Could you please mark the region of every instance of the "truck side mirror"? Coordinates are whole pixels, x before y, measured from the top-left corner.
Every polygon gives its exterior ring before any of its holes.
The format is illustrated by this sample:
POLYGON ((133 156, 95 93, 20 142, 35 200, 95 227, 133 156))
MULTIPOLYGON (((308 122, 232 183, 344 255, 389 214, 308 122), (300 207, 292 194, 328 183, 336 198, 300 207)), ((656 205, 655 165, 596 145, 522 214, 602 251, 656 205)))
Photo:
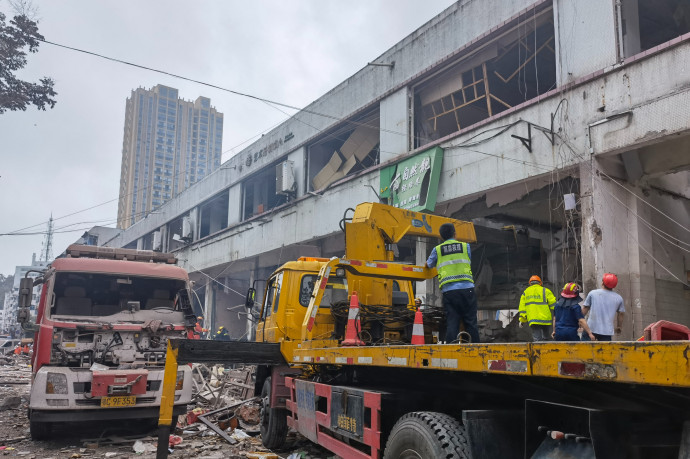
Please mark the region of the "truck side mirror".
POLYGON ((251 286, 248 290, 247 295, 245 301, 245 307, 250 310, 253 308, 255 301, 256 289, 252 287, 251 286))
POLYGON ((19 293, 18 298, 17 322, 24 325, 30 321, 30 309, 32 301, 34 281, 32 277, 25 277, 20 279, 19 293))
POLYGON ((29 308, 31 307, 33 291, 34 282, 33 278, 29 277, 25 277, 20 279, 18 306, 21 308, 29 308))

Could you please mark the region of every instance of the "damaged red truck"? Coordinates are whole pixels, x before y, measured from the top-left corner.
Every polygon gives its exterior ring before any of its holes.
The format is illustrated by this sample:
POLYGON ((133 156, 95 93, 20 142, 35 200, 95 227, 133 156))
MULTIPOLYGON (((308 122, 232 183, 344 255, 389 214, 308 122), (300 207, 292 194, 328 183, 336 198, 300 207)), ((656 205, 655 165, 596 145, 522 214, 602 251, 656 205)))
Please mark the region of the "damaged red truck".
MULTIPOLYGON (((188 275, 185 270, 174 265, 174 255, 148 251, 72 245, 66 251, 67 257, 56 259, 36 281, 28 277, 21 280, 18 320, 25 329, 32 329, 35 333, 32 361, 32 382, 29 409, 31 435, 34 440, 48 438, 55 424, 66 422, 90 422, 103 420, 150 419, 153 426, 157 419, 160 405, 167 339, 189 336, 196 319, 190 303, 188 275), (34 283, 43 283, 35 324, 30 324, 29 307, 34 283)), ((191 399, 192 391, 191 372, 188 366, 178 366, 173 415, 182 414, 191 399)))

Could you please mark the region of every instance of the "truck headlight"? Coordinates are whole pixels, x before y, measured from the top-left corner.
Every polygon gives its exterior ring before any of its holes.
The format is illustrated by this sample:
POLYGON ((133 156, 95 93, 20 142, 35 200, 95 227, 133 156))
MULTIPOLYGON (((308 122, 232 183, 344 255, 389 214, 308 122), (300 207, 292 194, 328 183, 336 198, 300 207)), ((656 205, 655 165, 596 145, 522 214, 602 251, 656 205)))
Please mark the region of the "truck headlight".
POLYGON ((50 371, 47 375, 46 386, 45 390, 46 394, 68 394, 67 382, 67 378, 65 374, 57 373, 50 373, 50 371))
POLYGON ((175 390, 181 390, 183 389, 184 379, 184 371, 178 371, 177 374, 175 390))

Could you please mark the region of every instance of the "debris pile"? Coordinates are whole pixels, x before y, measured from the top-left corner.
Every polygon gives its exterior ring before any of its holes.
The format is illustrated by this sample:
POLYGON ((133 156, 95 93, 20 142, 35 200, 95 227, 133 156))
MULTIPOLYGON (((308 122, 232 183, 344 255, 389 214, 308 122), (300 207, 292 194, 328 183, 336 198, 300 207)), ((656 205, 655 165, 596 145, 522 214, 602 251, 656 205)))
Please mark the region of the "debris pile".
MULTIPOLYGON (((333 458, 332 454, 313 444, 294 432, 289 432, 287 449, 275 453, 263 447, 260 436, 261 404, 254 396, 254 367, 241 367, 229 369, 218 366, 210 368, 203 365, 194 365, 194 401, 185 416, 180 416, 176 427, 169 437, 170 457, 199 458, 289 458, 296 459, 333 458)), ((128 423, 105 423, 76 427, 65 425, 51 441, 31 441, 27 414, 31 374, 29 355, 12 355, 0 359, 0 456, 23 457, 28 459, 51 458, 143 458, 156 458, 157 434, 153 423, 142 423, 140 427, 128 427, 128 423)))

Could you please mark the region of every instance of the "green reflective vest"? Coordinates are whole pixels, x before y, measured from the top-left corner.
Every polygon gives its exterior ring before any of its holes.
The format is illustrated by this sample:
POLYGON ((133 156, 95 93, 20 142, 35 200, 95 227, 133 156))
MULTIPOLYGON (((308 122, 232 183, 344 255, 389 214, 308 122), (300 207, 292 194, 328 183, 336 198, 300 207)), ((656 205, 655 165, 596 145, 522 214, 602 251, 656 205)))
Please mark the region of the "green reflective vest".
POLYGON ((470 259, 467 249, 467 243, 457 241, 457 240, 450 239, 435 247, 438 259, 437 264, 438 278, 441 287, 448 283, 462 281, 473 282, 470 259))
POLYGON ((519 308, 519 321, 524 323, 526 322, 530 325, 552 325, 552 313, 556 298, 550 290, 538 284, 533 284, 527 288, 521 296, 519 308))

